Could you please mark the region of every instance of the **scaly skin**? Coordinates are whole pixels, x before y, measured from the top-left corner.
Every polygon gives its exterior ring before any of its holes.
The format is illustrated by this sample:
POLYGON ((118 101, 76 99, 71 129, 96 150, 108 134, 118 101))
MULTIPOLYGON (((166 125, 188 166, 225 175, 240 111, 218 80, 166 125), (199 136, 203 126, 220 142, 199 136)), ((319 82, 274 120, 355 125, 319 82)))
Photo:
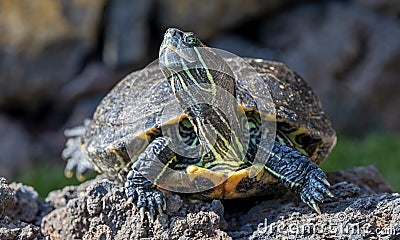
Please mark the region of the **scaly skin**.
MULTIPOLYGON (((321 212, 318 206, 327 196, 333 197, 333 195, 329 190, 329 184, 323 171, 314 163, 308 160, 306 156, 276 141, 265 165, 265 169, 278 179, 284 185, 300 196, 301 200, 320 214, 321 212)), ((151 171, 158 172, 160 167, 157 163, 167 163, 174 155, 174 153, 168 146, 170 139, 163 137, 159 137, 153 141, 139 157, 128 174, 127 180, 125 183, 126 194, 130 201, 134 201, 135 205, 140 210, 142 222, 147 208, 150 216, 150 220, 153 222, 156 208, 160 214, 165 210, 165 196, 161 191, 157 190, 155 185, 143 176, 140 172, 148 174, 151 171)))
POLYGON ((320 214, 321 212, 317 204, 323 202, 325 196, 333 197, 333 195, 329 190, 330 183, 326 180, 326 176, 324 173, 316 164, 312 162, 304 155, 291 149, 290 147, 283 145, 276 141, 269 157, 265 165, 266 170, 270 172, 274 176, 283 184, 288 188, 300 195, 301 200, 313 208, 320 214))

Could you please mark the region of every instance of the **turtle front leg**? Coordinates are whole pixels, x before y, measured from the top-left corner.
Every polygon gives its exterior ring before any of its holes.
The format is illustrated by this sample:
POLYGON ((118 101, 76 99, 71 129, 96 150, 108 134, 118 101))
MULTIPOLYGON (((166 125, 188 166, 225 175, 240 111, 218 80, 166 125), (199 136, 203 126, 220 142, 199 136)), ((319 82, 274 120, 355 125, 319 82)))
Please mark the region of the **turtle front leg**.
POLYGON ((137 161, 133 165, 127 176, 127 179, 125 183, 125 191, 129 201, 134 202, 136 207, 140 210, 141 218, 143 222, 146 209, 148 210, 152 223, 154 221, 155 209, 160 213, 166 210, 166 202, 164 194, 160 190, 156 189, 156 184, 153 179, 157 179, 158 175, 162 173, 164 168, 168 166, 168 162, 176 155, 168 146, 172 140, 166 137, 158 137, 148 145, 144 152, 140 154, 137 161))
POLYGON ((289 147, 283 145, 276 141, 269 157, 265 165, 266 170, 274 176, 287 187, 300 195, 301 200, 307 204, 318 213, 321 214, 318 204, 323 202, 326 196, 334 197, 332 193, 329 190, 330 185, 326 178, 326 176, 322 170, 314 163, 310 161, 307 157, 299 152, 294 150, 289 147))

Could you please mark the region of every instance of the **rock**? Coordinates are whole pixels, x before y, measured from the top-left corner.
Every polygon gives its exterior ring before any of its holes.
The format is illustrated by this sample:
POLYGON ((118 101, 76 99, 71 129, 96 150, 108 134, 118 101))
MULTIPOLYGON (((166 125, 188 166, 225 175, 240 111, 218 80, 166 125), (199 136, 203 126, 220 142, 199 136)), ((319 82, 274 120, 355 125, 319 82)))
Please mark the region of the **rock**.
POLYGON ((252 233, 249 239, 350 239, 396 239, 400 237, 400 226, 398 222, 400 218, 400 194, 393 194, 384 193, 372 195, 338 199, 342 206, 338 209, 337 203, 331 202, 325 204, 325 213, 320 215, 294 211, 290 213, 279 212, 276 216, 269 216, 264 219, 264 223, 259 224, 256 231, 252 233))
POLYGON ((50 211, 51 207, 45 204, 39 202, 37 192, 31 187, 23 185, 19 183, 12 183, 8 186, 5 179, 1 177, 0 182, 0 239, 43 239, 44 237, 38 225, 41 216, 46 214, 50 211), (4 210, 5 217, 3 214, 4 210))
POLYGON ((346 182, 353 183, 359 187, 362 194, 385 193, 391 193, 395 192, 392 186, 386 183, 376 167, 372 166, 360 167, 356 167, 344 170, 332 172, 327 173, 327 176, 331 184, 346 182))
POLYGON ((34 221, 39 211, 38 194, 32 187, 24 185, 20 183, 12 183, 8 186, 13 190, 13 202, 12 206, 6 210, 6 214, 10 219, 15 220, 20 220, 24 222, 30 223, 34 221))
POLYGON ((147 20, 149 17, 152 1, 146 1, 138 0, 134 1, 130 0, 110 0, 107 8, 105 20, 105 35, 103 51, 103 59, 106 64, 111 67, 120 67, 139 63, 146 58, 150 35, 149 29, 150 27, 147 20))
POLYGON ((278 198, 264 197, 242 199, 191 203, 178 195, 167 195, 167 209, 165 213, 158 216, 154 223, 150 223, 146 218, 142 224, 140 214, 132 204, 127 202, 123 187, 118 183, 109 180, 100 175, 95 179, 85 182, 78 186, 71 186, 51 192, 44 202, 37 201, 37 194, 32 188, 14 183, 7 185, 3 179, 0 185, 1 199, 0 203, 3 208, 9 200, 5 200, 3 193, 12 193, 16 196, 13 210, 7 209, 6 216, 0 219, 0 239, 7 239, 85 239, 137 239, 141 238, 162 239, 277 239, 316 239, 375 238, 396 239, 400 237, 400 194, 391 192, 391 187, 384 182, 376 168, 371 166, 360 167, 329 173, 328 178, 332 185, 331 189, 336 199, 328 199, 321 205, 322 215, 316 214, 289 192, 280 194, 278 198), (27 219, 33 223, 26 223, 27 219))
POLYGON ((22 167, 29 167, 32 160, 32 144, 28 132, 17 122, 1 114, 0 115, 0 157, 0 175, 9 178, 14 177, 18 170, 22 167))
POLYGON ((303 238, 322 239, 330 238, 337 239, 348 235, 350 227, 363 230, 352 234, 356 237, 376 238, 385 237, 400 237, 400 227, 398 223, 400 210, 400 195, 396 193, 391 193, 391 187, 384 182, 376 168, 371 167, 361 167, 330 173, 328 175, 329 181, 333 184, 331 188, 336 197, 332 199, 328 199, 320 206, 324 214, 319 215, 313 212, 290 193, 281 194, 279 198, 273 198, 263 197, 251 199, 244 199, 191 203, 177 195, 167 195, 167 210, 165 214, 159 215, 153 224, 146 220, 142 225, 138 210, 126 201, 123 189, 118 183, 105 179, 98 178, 84 183, 80 186, 68 187, 51 193, 46 200, 57 208, 42 219, 42 232, 52 239, 67 239, 74 238, 91 239, 95 238, 114 239, 137 238, 166 239, 201 239, 205 238, 218 239, 240 238, 245 239, 303 238), (328 231, 322 231, 324 227, 329 227, 328 231))
POLYGON ((7 208, 9 208, 12 203, 13 199, 13 193, 12 189, 8 186, 5 178, 1 177, 0 178, 0 218, 1 220, 4 216, 4 213, 7 208))
POLYGON ((396 0, 382 0, 378 1, 372 0, 356 0, 357 3, 365 6, 371 8, 376 11, 387 13, 394 16, 395 17, 399 17, 400 15, 400 2, 396 0))
POLYGON ((5 0, 0 2, 0 8, 2 12, 0 16, 0 28, 2 32, 0 43, 0 107, 36 110, 46 99, 58 97, 56 93, 58 88, 73 77, 80 70, 83 59, 95 48, 98 31, 98 26, 105 0, 62 1, 42 0, 33 2, 26 0, 21 1, 5 0))
POLYGON ((276 49, 276 59, 285 63, 304 77, 317 92, 337 131, 356 134, 365 133, 372 129, 376 130, 384 128, 396 130, 400 130, 399 118, 400 114, 398 91, 400 84, 398 77, 400 73, 400 60, 399 56, 400 48, 400 23, 393 18, 375 12, 350 1, 338 2, 310 3, 286 11, 282 14, 265 22, 259 37, 266 47, 276 49))
POLYGON ((4 219, 0 219, 0 239, 9 240, 18 239, 31 240, 44 239, 44 238, 43 234, 42 234, 39 226, 36 226, 32 224, 28 224, 20 221, 10 222, 8 218, 2 218, 4 219))
MULTIPOLYGON (((66 84, 60 89, 60 98, 64 105, 70 105, 74 103, 80 104, 79 100, 80 101, 86 97, 96 94, 104 95, 106 90, 111 88, 118 80, 117 80, 119 76, 114 76, 108 68, 103 64, 99 62, 89 62, 85 67, 79 74, 66 84)), ((93 106, 89 115, 87 112, 85 117, 88 117, 94 110, 95 106, 93 106)))
POLYGON ((268 49, 248 39, 238 35, 226 34, 215 38, 209 42, 209 46, 227 51, 241 57, 247 57, 267 59, 272 59, 274 55, 272 49, 268 49))
POLYGON ((45 217, 42 222, 42 231, 53 239, 61 239, 76 238, 91 239, 100 236, 108 236, 107 240, 113 237, 117 239, 123 239, 133 235, 135 238, 152 237, 156 237, 162 239, 177 239, 181 237, 190 238, 200 238, 211 237, 217 239, 220 237, 228 237, 224 232, 219 229, 220 220, 220 216, 213 212, 214 206, 209 203, 202 203, 192 204, 184 202, 176 195, 168 196, 167 203, 170 207, 165 215, 158 217, 159 221, 149 227, 147 222, 143 225, 140 220, 140 214, 131 204, 127 203, 123 188, 118 186, 108 180, 96 180, 91 182, 86 191, 81 194, 76 198, 70 200, 66 206, 58 208, 45 217))
POLYGON ((234 26, 238 26, 245 21, 249 21, 249 19, 254 19, 259 16, 264 16, 275 11, 293 1, 289 0, 281 1, 277 0, 271 1, 249 0, 250 1, 233 1, 225 0, 215 1, 209 0, 205 1, 187 0, 180 0, 164 1, 157 1, 158 7, 157 15, 159 16, 158 22, 162 30, 172 26, 185 30, 194 30, 202 39, 206 39, 221 31, 234 26))

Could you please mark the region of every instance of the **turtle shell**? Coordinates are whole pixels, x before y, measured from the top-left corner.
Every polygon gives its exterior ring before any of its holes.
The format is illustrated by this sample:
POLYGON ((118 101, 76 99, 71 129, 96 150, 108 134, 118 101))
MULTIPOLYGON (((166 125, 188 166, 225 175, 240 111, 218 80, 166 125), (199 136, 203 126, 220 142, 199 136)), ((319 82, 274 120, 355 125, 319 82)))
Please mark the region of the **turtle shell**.
MULTIPOLYGON (((98 106, 90 123, 83 139, 82 146, 87 157, 98 171, 113 175, 117 174, 123 179, 132 164, 149 143, 153 139, 160 134, 160 128, 178 123, 189 123, 185 114, 181 111, 164 111, 175 99, 172 90, 160 70, 157 62, 143 69, 132 73, 117 84, 104 98, 98 106)), ((327 156, 335 144, 336 140, 335 132, 321 106, 320 102, 309 86, 301 77, 281 63, 257 59, 245 59, 256 71, 259 78, 265 81, 269 89, 261 89, 263 91, 269 91, 273 101, 272 105, 266 107, 275 107, 276 116, 277 138, 281 141, 306 155, 315 163, 320 164, 327 156)), ((239 105, 246 111, 258 109, 247 96, 255 91, 260 91, 260 87, 251 77, 245 79, 238 77, 236 84, 236 98, 239 105)), ((233 59, 225 59, 235 75, 244 67, 243 62, 233 59)))

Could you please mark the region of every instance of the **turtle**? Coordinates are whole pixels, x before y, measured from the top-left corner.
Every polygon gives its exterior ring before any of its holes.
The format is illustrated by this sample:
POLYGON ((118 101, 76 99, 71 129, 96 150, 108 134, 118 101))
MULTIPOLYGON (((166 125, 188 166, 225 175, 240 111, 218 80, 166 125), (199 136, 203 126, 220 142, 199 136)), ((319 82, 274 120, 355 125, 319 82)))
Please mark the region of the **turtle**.
POLYGON ((327 197, 333 197, 327 177, 319 166, 331 151, 336 142, 336 133, 318 98, 309 85, 295 72, 282 63, 254 58, 225 57, 213 48, 208 47, 192 32, 186 32, 170 27, 165 33, 159 52, 158 63, 132 73, 119 82, 100 102, 91 120, 86 120, 84 125, 66 130, 65 134, 68 139, 62 157, 68 161, 64 172, 70 177, 75 172, 80 179, 90 169, 116 177, 123 183, 127 199, 139 209, 142 221, 147 211, 152 221, 166 210, 166 193, 172 192, 194 199, 227 199, 266 195, 278 187, 289 189, 319 214, 321 213, 319 206, 327 197), (235 76, 244 67, 253 69, 253 74, 247 75, 247 70, 240 76, 235 76), (262 110, 254 95, 266 100, 262 110), (174 147, 178 139, 189 151, 174 147), (231 96, 224 100, 221 95, 231 96), (178 106, 178 111, 169 106, 178 106), (221 110, 222 104, 228 109, 221 110))

